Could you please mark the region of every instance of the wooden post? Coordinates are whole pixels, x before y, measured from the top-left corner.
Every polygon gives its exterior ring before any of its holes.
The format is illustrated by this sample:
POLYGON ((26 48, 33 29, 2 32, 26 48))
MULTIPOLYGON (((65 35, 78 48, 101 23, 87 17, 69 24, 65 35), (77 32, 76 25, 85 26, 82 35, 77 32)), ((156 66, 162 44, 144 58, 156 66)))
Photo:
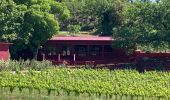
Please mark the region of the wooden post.
POLYGON ((58 61, 59 63, 61 59, 60 58, 60 52, 58 55, 58 61))
POLYGON ((45 59, 45 53, 42 53, 42 61, 46 60, 45 59))
POLYGON ((75 66, 76 57, 75 53, 74 53, 73 57, 74 63, 75 66))

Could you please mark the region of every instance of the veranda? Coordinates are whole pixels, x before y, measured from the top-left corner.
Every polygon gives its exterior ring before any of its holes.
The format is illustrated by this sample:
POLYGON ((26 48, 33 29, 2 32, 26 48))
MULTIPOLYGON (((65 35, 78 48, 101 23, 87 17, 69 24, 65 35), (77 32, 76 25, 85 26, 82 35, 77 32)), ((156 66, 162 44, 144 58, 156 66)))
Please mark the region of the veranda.
POLYGON ((127 56, 125 52, 119 49, 116 49, 111 47, 112 43, 115 40, 111 37, 93 36, 80 36, 82 37, 76 36, 56 36, 46 42, 46 43, 40 51, 39 56, 38 58, 42 60, 51 60, 53 63, 58 64, 65 63, 69 65, 75 65, 94 64, 107 64, 112 63, 123 62, 127 60, 127 56))

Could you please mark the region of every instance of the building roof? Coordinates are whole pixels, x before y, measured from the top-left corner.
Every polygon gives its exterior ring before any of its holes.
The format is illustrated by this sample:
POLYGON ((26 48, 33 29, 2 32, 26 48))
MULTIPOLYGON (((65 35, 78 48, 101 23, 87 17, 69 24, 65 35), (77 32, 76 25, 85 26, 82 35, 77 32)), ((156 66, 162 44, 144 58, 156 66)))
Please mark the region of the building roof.
POLYGON ((111 37, 107 36, 55 36, 49 40, 54 41, 52 40, 56 41, 110 41, 115 40, 111 37))

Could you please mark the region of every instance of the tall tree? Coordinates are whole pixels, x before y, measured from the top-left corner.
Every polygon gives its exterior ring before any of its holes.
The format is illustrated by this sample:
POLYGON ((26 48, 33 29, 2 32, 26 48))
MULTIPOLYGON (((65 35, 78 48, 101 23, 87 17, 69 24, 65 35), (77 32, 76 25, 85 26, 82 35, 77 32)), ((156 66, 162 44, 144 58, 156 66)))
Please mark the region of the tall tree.
POLYGON ((17 33, 21 30, 22 24, 21 26, 22 22, 22 19, 25 7, 23 6, 17 6, 13 1, 9 0, 1 0, 0 3, 0 41, 11 42, 11 41, 16 39, 17 37, 17 33))
POLYGON ((139 1, 135 2, 129 6, 125 8, 122 14, 124 20, 122 25, 115 28, 113 28, 113 36, 118 39, 118 41, 113 43, 114 46, 117 47, 134 50, 134 49, 138 48, 143 50, 146 51, 158 51, 165 50, 169 49, 169 40, 167 39, 169 32, 169 12, 170 8, 163 3, 149 2, 137 2, 139 1))
POLYGON ((101 14, 101 16, 99 25, 98 32, 101 34, 99 35, 110 36, 112 35, 112 29, 115 27, 121 26, 122 24, 123 19, 121 15, 120 14, 122 13, 124 6, 125 6, 129 3, 125 1, 121 2, 123 1, 116 1, 112 7, 111 7, 101 14))
POLYGON ((116 1, 127 1, 125 0, 63 0, 62 2, 66 4, 68 7, 71 13, 71 17, 68 21, 63 23, 63 29, 66 30, 66 28, 64 28, 68 25, 67 24, 75 25, 79 24, 82 28, 83 31, 89 31, 98 29, 100 25, 99 26, 101 18, 101 17, 104 12, 106 12, 106 11, 114 6, 116 1))
POLYGON ((13 56, 17 56, 17 51, 29 50, 29 51, 33 52, 34 58, 36 58, 37 52, 41 45, 42 45, 49 39, 54 35, 58 33, 59 29, 58 17, 59 18, 65 18, 69 17, 69 11, 66 6, 61 3, 57 2, 53 0, 6 0, 2 0, 1 2, 2 8, 0 12, 1 17, 3 16, 4 19, 0 20, 0 23, 5 23, 0 25, 3 26, 0 28, 3 32, 1 36, 5 35, 3 34, 8 34, 15 33, 15 38, 12 42, 14 43, 11 49, 13 56))

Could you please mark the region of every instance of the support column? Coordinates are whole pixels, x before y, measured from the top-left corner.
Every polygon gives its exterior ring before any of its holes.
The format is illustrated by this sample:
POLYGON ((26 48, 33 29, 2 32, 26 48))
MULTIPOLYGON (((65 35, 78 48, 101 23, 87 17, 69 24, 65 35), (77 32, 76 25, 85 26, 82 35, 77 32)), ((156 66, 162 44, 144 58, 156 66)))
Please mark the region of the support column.
POLYGON ((76 57, 76 54, 74 53, 73 57, 74 63, 75 66, 76 57))
POLYGON ((60 58, 60 52, 58 55, 58 61, 59 63, 61 59, 60 58))
POLYGON ((46 54, 42 53, 42 61, 46 60, 45 59, 45 55, 46 54))
POLYGON ((62 52, 61 47, 60 45, 57 45, 58 50, 57 51, 58 56, 57 54, 57 61, 59 65, 61 61, 61 56, 62 52))

